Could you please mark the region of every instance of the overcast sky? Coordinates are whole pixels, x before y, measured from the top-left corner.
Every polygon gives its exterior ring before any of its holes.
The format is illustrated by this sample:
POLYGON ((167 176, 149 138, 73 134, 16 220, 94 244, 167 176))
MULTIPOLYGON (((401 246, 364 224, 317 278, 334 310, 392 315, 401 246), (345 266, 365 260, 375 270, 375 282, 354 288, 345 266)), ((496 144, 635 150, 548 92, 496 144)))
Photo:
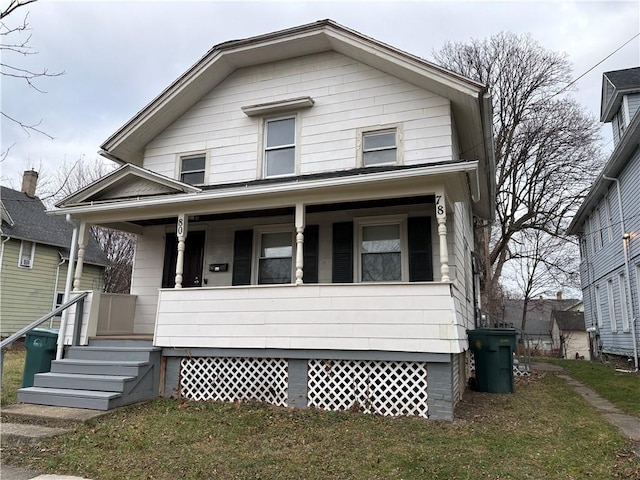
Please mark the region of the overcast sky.
MULTIPOLYGON (((33 167, 45 175, 55 174, 65 162, 70 165, 81 157, 95 159, 100 144, 216 44, 230 40, 244 38, 328 18, 368 36, 429 60, 446 41, 467 41, 472 38, 484 38, 501 31, 530 34, 545 48, 566 53, 573 65, 573 78, 579 77, 606 57, 612 55, 578 81, 573 96, 598 118, 602 72, 640 66, 640 38, 610 55, 640 31, 640 1, 512 2, 391 2, 362 1, 354 2, 168 2, 162 1, 110 2, 40 0, 6 17, 8 25, 18 23, 29 11, 30 43, 39 53, 26 58, 4 55, 2 61, 33 69, 47 68, 51 72, 65 71, 65 75, 40 80, 37 84, 47 94, 39 93, 16 79, 1 79, 2 111, 27 123, 35 123, 55 139, 34 133, 28 135, 16 125, 2 118, 1 151, 11 147, 8 156, 0 165, 2 184, 19 188, 22 171, 33 167)), ((605 148, 611 150, 610 125, 603 129, 605 148)))

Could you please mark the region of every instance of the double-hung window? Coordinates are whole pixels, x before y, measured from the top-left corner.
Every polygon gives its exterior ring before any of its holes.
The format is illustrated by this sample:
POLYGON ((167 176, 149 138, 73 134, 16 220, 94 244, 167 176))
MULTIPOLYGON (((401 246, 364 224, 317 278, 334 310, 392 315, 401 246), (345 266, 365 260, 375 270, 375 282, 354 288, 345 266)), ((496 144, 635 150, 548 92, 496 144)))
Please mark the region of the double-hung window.
POLYGON ((617 325, 616 312, 614 300, 613 287, 613 283, 610 278, 607 282, 607 295, 608 309, 610 322, 611 332, 613 333, 617 332, 617 325))
POLYGON ((265 140, 264 163, 264 177, 275 177, 295 174, 295 144, 296 132, 295 117, 284 118, 269 120, 265 121, 265 140))
POLYGON ((396 129, 389 130, 368 132, 363 133, 363 166, 370 166, 382 164, 392 164, 397 162, 397 146, 396 129))
POLYGON ((20 249, 18 266, 32 269, 34 259, 35 247, 35 243, 30 241, 22 240, 20 249))
POLYGON ((402 251, 401 226, 398 222, 394 224, 374 225, 363 225, 361 232, 360 258, 361 282, 402 281, 402 251))
POLYGON ((197 155, 184 156, 180 158, 180 181, 193 185, 202 185, 205 183, 206 155, 202 154, 197 155))
POLYGON ((258 284, 282 284, 291 283, 292 277, 293 236, 291 232, 271 232, 267 233, 262 233, 260 239, 260 255, 258 261, 258 284))

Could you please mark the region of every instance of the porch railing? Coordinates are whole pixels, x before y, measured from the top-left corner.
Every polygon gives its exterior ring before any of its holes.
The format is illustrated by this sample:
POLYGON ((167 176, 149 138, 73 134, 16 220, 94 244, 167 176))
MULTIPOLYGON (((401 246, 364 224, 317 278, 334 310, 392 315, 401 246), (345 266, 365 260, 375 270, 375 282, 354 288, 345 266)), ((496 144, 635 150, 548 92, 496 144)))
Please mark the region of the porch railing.
POLYGON ((80 333, 82 322, 82 318, 84 307, 84 302, 89 292, 82 292, 70 300, 59 307, 8 337, 0 343, 0 381, 2 376, 4 357, 5 350, 11 346, 14 342, 34 329, 43 323, 60 314, 73 305, 78 304, 75 312, 76 320, 74 323, 74 328, 72 338, 72 345, 78 345, 80 340, 80 333))

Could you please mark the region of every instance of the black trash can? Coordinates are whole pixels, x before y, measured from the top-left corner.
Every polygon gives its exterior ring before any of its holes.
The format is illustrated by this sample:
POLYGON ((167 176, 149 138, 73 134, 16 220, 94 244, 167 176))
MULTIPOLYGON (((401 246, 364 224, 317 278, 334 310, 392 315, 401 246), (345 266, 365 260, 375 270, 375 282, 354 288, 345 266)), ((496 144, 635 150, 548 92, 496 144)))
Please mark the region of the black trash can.
POLYGON ((22 388, 33 386, 34 378, 36 373, 50 372, 51 362, 55 359, 57 346, 58 331, 53 329, 40 329, 36 328, 26 334, 25 348, 26 348, 25 368, 24 368, 22 388))
POLYGON ((468 331, 470 348, 474 353, 476 378, 479 391, 493 393, 513 393, 514 389, 513 376, 513 353, 516 347, 516 330, 509 328, 482 328, 468 331))

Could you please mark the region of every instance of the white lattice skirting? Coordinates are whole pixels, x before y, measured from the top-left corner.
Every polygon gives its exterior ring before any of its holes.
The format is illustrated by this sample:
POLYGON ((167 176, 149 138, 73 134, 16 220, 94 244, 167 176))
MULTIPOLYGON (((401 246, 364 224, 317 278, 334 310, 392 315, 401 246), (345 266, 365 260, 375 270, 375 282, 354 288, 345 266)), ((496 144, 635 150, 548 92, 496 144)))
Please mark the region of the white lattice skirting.
POLYGON ((287 406, 288 377, 287 368, 287 363, 285 359, 193 357, 182 359, 180 373, 180 395, 186 398, 199 401, 205 400, 222 401, 260 401, 280 406, 287 406))
POLYGON ((335 360, 308 360, 308 406, 327 410, 346 410, 355 409, 367 413, 374 413, 387 416, 407 415, 428 417, 427 394, 427 363, 409 362, 357 361, 335 360))

